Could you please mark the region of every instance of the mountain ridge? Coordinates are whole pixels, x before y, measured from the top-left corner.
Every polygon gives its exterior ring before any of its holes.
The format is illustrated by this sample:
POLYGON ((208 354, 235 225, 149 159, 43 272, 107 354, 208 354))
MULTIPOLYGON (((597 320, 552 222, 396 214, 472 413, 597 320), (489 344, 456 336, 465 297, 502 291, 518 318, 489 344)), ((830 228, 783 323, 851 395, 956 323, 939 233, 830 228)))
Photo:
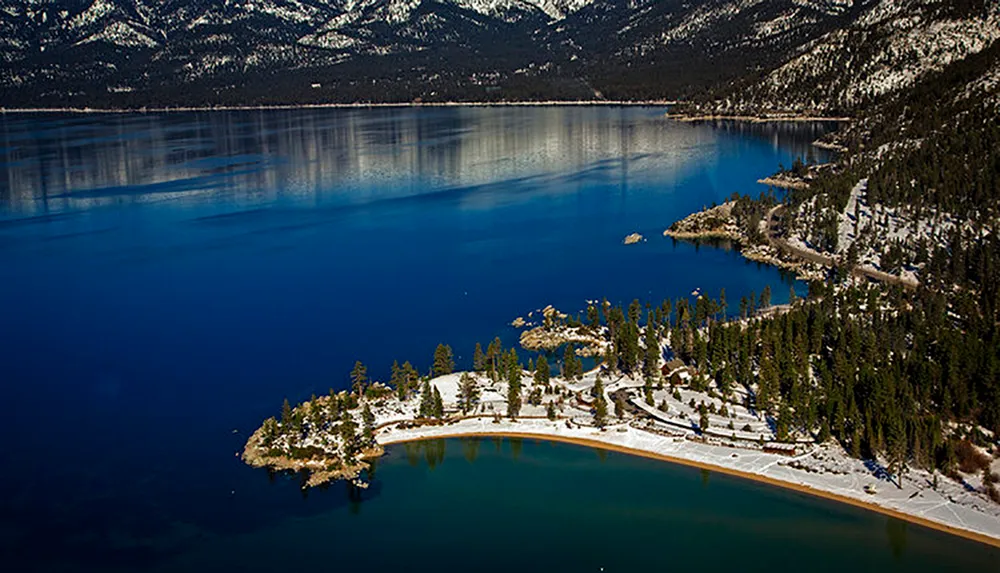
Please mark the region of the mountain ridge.
POLYGON ((990 46, 1000 29, 997 1, 877 0, 229 0, 219 3, 202 0, 0 0, 0 107, 121 107, 303 104, 308 103, 583 100, 692 100, 694 112, 739 115, 781 110, 840 114, 913 82, 923 74, 990 46), (935 59, 928 66, 914 65, 910 60, 925 52, 935 59), (908 81, 878 84, 900 68, 908 81), (856 79, 832 77, 845 68, 866 75, 856 79), (826 93, 817 93, 816 84, 829 85, 826 93), (834 57, 842 53, 854 54, 854 60, 834 57))

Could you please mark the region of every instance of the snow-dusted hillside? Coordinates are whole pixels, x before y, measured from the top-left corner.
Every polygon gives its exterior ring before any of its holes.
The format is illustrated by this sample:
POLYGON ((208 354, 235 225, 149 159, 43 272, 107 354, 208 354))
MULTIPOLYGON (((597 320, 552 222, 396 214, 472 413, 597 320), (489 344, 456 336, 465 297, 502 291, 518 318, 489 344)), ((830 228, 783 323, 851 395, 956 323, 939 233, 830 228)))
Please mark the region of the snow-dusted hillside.
POLYGON ((914 85, 929 73, 941 70, 949 64, 984 50, 1000 37, 1000 1, 957 3, 950 0, 899 0, 870 2, 850 25, 834 30, 794 51, 785 63, 751 84, 739 84, 729 95, 729 99, 716 105, 715 111, 730 111, 771 109, 815 113, 850 111, 870 104, 887 95, 899 92, 914 85))
POLYGON ((843 261, 849 261, 861 267, 900 276, 908 281, 916 282, 927 261, 926 253, 938 248, 947 249, 956 225, 968 233, 976 232, 970 224, 964 223, 949 213, 937 211, 921 213, 902 207, 891 207, 869 200, 867 182, 864 178, 853 187, 844 210, 835 214, 836 245, 832 250, 826 245, 817 230, 822 228, 825 213, 817 207, 819 197, 815 197, 799 206, 792 219, 793 225, 785 240, 794 247, 834 256, 843 261))
POLYGON ((309 0, 0 0, 0 87, 4 88, 3 106, 50 104, 122 105, 212 102, 241 103, 377 100, 381 101, 502 98, 581 99, 683 99, 708 91, 704 111, 741 112, 769 109, 830 111, 846 109, 911 85, 918 77, 985 48, 1000 35, 997 1, 984 0, 986 9, 957 10, 944 0, 309 0))
MULTIPOLYGON (((494 52, 508 45, 519 50, 532 33, 590 4, 595 0, 226 0, 222 2, 207 0, 0 0, 0 60, 6 64, 0 71, 0 86, 26 89, 25 100, 41 94, 66 96, 78 91, 96 94, 111 90, 140 90, 181 81, 213 80, 232 82, 234 76, 330 66, 361 57, 410 53, 457 46, 466 49, 465 61, 485 70, 511 66, 493 56, 477 61, 470 53, 484 46, 494 52)), ((367 68, 371 72, 394 67, 392 62, 367 68)), ((517 57, 516 67, 528 63, 524 56, 517 57)))

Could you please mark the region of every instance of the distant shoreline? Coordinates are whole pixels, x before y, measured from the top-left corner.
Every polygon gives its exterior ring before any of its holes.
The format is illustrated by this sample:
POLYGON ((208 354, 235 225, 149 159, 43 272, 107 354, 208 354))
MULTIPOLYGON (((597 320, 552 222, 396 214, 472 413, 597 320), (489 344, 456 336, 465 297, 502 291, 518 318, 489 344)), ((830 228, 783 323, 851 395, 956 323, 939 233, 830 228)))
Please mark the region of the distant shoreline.
MULTIPOLYGON (((126 114, 255 111, 315 109, 364 109, 496 107, 671 107, 685 102, 678 100, 646 100, 642 101, 622 100, 551 100, 553 101, 457 102, 332 103, 256 105, 181 106, 124 108, 72 107, 58 108, 5 108, 0 105, 0 114, 48 114, 53 113, 76 114, 126 114)), ((851 122, 853 118, 799 115, 791 114, 774 116, 673 114, 668 112, 663 117, 674 121, 690 123, 708 121, 735 121, 755 123, 809 122, 851 122)))
POLYGON ((550 101, 482 102, 410 102, 388 103, 338 103, 235 106, 187 106, 165 107, 115 108, 72 107, 60 108, 0 108, 0 114, 34 114, 57 113, 86 114, 111 114, 228 111, 294 110, 301 109, 359 109, 382 108, 419 108, 423 107, 438 108, 463 107, 547 107, 554 106, 577 107, 668 107, 682 102, 670 100, 624 101, 593 100, 567 101, 550 101))
POLYGON ((494 432, 475 431, 436 435, 414 436, 396 440, 388 440, 379 444, 385 446, 440 439, 475 438, 498 437, 509 438, 532 439, 583 446, 594 449, 599 449, 707 470, 735 477, 766 484, 849 505, 899 519, 938 531, 1000 548, 1000 538, 961 528, 847 496, 801 484, 794 483, 750 472, 704 462, 606 442, 579 437, 527 432, 522 433, 507 429, 494 432))

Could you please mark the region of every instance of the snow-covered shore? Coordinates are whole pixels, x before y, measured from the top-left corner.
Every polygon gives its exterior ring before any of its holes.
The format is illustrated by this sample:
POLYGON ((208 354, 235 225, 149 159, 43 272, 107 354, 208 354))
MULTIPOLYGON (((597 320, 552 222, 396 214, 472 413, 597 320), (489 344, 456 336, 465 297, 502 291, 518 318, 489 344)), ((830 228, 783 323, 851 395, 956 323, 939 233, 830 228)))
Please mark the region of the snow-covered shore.
POLYGON ((701 443, 682 437, 660 435, 624 424, 603 429, 567 424, 566 420, 474 418, 445 425, 399 429, 394 424, 381 428, 375 437, 382 446, 426 439, 484 436, 524 437, 572 443, 601 448, 709 469, 803 492, 873 510, 915 523, 1000 547, 1000 506, 990 505, 973 496, 968 496, 961 485, 942 478, 935 490, 930 473, 914 470, 903 476, 901 489, 880 476, 879 469, 868 462, 852 459, 832 445, 817 446, 797 456, 788 456, 755 450, 701 443), (867 486, 876 493, 865 492, 867 486))

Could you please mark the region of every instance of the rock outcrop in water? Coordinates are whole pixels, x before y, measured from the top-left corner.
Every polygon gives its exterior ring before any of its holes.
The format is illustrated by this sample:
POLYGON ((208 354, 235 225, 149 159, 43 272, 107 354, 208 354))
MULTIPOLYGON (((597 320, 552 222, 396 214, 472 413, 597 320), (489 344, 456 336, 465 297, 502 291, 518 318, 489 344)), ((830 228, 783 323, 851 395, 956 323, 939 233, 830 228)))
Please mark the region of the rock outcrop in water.
POLYGON ((826 274, 822 265, 793 257, 770 241, 769 229, 770 215, 761 219, 756 227, 755 236, 751 237, 735 215, 734 210, 736 203, 731 201, 693 214, 672 224, 663 234, 667 237, 682 240, 720 240, 731 241, 739 247, 741 255, 748 260, 774 266, 795 273, 800 280, 822 279, 826 274))
POLYGON ((624 242, 625 245, 632 245, 641 242, 645 239, 641 234, 636 232, 629 235, 625 237, 624 242))

